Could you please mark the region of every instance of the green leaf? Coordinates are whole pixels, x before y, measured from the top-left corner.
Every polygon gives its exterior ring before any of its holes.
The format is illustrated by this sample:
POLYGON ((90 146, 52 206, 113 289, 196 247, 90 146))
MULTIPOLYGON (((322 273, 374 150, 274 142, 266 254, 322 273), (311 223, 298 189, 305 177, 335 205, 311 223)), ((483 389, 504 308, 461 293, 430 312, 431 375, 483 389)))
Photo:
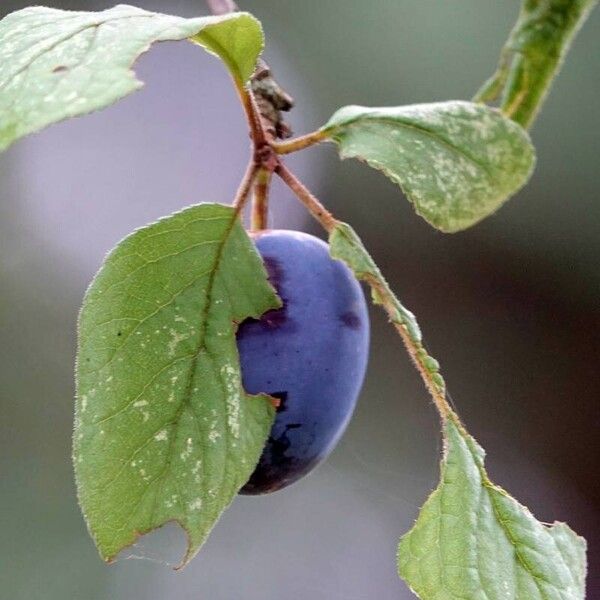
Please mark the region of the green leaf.
POLYGON ((232 208, 212 203, 194 206, 131 234, 110 253, 86 294, 79 323, 74 459, 79 498, 88 526, 103 558, 109 561, 141 535, 173 519, 188 533, 188 550, 182 565, 193 557, 224 510, 250 476, 264 447, 275 413, 269 397, 247 395, 242 388, 235 333, 238 323, 280 305, 259 257, 232 208))
POLYGON ((523 0, 519 17, 500 55, 500 61, 496 72, 483 86, 475 97, 476 101, 489 102, 502 95, 501 107, 504 113, 523 126, 530 127, 541 107, 554 78, 559 71, 574 38, 599 0, 523 0))
POLYGON ((369 108, 349 105, 337 111, 321 131, 338 143, 341 158, 355 157, 380 170, 401 187, 417 212, 435 227, 445 232, 454 232, 468 228, 495 211, 527 182, 534 165, 534 151, 527 134, 522 128, 496 110, 469 102, 453 101, 449 102, 387 108, 369 108))
POLYGON ((484 468, 484 452, 474 439, 450 419, 445 423, 445 453, 441 468, 441 482, 424 505, 413 529, 401 539, 398 551, 398 572, 422 600, 460 599, 465 600, 534 600, 581 600, 585 597, 586 553, 585 540, 577 535, 565 524, 559 523, 549 526, 537 521, 527 509, 489 480, 484 468))
POLYGON ((536 521, 528 510, 490 481, 484 467, 484 451, 466 431, 448 404, 435 399, 435 395, 445 397, 445 389, 438 362, 428 354, 422 343, 421 334, 414 316, 401 305, 356 234, 348 224, 338 222, 329 235, 331 257, 345 262, 357 276, 372 286, 374 302, 382 305, 401 334, 409 352, 425 379, 443 419, 445 447, 440 484, 424 505, 413 529, 401 539, 398 552, 398 571, 415 593, 423 600, 583 600, 585 594, 586 550, 585 540, 577 536, 566 524, 558 523, 548 526, 536 521))
POLYGON ((102 12, 74 12, 42 7, 31 7, 10 14, 0 21, 0 151, 27 134, 37 131, 50 124, 106 107, 140 88, 142 84, 131 69, 131 64, 155 42, 190 39, 224 60, 238 85, 242 86, 251 75, 263 45, 263 36, 260 24, 253 16, 243 13, 187 19, 150 12, 132 6, 120 5, 102 12))

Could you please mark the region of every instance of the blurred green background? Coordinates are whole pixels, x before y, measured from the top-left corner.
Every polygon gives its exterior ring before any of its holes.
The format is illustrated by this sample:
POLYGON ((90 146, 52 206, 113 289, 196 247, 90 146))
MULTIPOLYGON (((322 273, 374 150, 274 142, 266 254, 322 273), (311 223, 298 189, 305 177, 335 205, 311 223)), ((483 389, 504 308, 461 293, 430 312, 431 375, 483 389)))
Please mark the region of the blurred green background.
MULTIPOLYGON (((137 64, 145 89, 106 111, 51 128, 12 147, 0 160, 0 597, 13 600, 270 599, 354 600, 412 598, 395 573, 396 539, 409 528, 438 475, 439 421, 395 334, 378 311, 373 312, 373 340, 368 378, 354 419, 335 454, 309 478, 269 498, 238 497, 195 561, 181 574, 153 560, 127 560, 108 567, 100 561, 77 507, 70 459, 76 315, 83 292, 106 252, 129 230, 195 201, 230 202, 245 164, 248 147, 244 121, 225 72, 215 59, 188 43, 159 45, 137 64)), ((565 520, 590 541, 589 598, 600 597, 600 500, 598 447, 600 232, 600 13, 597 9, 580 34, 532 133, 539 162, 531 183, 495 215, 470 231, 450 236, 435 231, 417 217, 399 191, 383 177, 357 162, 340 163, 330 147, 312 149, 289 161, 336 215, 353 223, 403 301, 417 313, 431 351, 441 361, 452 396, 465 422, 487 451, 490 475, 546 521, 565 520)), ((290 120, 298 134, 318 127, 342 104, 391 105, 470 97, 494 68, 499 50, 518 12, 518 1, 350 0, 240 0, 240 5, 262 19, 267 37, 266 56, 279 80, 298 101, 290 120)), ((274 191, 274 226, 316 231, 280 185, 274 191)), ((138 1, 141 7, 188 16, 206 13, 203 1, 138 1)), ((180 549, 178 532, 167 531, 161 544, 133 551, 146 556, 180 549)), ((110 3, 66 0, 48 4, 73 9, 101 9, 110 3)), ((4 0, 0 17, 28 3, 4 0)))

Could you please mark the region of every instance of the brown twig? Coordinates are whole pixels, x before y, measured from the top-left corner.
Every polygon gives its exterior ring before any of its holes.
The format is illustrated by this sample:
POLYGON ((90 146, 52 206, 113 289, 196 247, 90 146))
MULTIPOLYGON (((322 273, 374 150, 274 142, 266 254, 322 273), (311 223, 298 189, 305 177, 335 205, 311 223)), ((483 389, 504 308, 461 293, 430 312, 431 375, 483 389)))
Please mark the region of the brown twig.
POLYGON ((257 174, 260 167, 253 158, 249 163, 237 191, 233 204, 237 214, 241 212, 246 202, 257 174))
POLYGON ((276 143, 278 142, 273 143, 272 146, 276 153, 282 155, 292 153, 312 146, 328 139, 327 134, 321 130, 318 130, 295 138, 288 141, 276 143))
POLYGON ((331 232, 338 222, 334 217, 322 204, 285 165, 279 162, 275 170, 279 176, 288 186, 305 206, 310 213, 324 228, 327 232, 331 232))
MULTIPOLYGON (((292 108, 292 101, 275 82, 268 68, 264 63, 260 63, 252 77, 250 88, 237 87, 249 123, 253 145, 253 155, 237 193, 234 204, 237 214, 241 212, 253 185, 254 189, 251 225, 253 231, 266 228, 268 217, 268 194, 273 172, 281 178, 327 232, 331 234, 340 223, 293 173, 282 162, 281 155, 304 149, 326 139, 325 132, 319 130, 286 142, 277 143, 275 139, 289 136, 289 130, 280 119, 280 111, 292 108)), ((435 404, 443 421, 451 417, 462 428, 459 420, 447 401, 443 382, 438 381, 427 364, 428 356, 421 344, 410 335, 405 323, 398 320, 398 301, 382 278, 368 275, 365 279, 384 308, 401 337, 435 404)), ((232 0, 207 0, 209 6, 216 15, 238 10, 236 5, 232 0)))
MULTIPOLYGON (((282 116, 282 112, 288 112, 294 105, 293 99, 275 80, 269 67, 263 60, 259 60, 256 70, 250 80, 250 88, 255 99, 256 112, 263 121, 263 128, 272 139, 285 139, 292 135, 291 129, 282 116)), ((216 15, 220 15, 240 11, 234 0, 206 0, 210 11, 216 15)))
POLYGON ((256 176, 254 186, 254 194, 252 206, 251 227, 251 231, 259 231, 268 228, 268 210, 269 192, 272 175, 272 171, 268 169, 260 168, 256 176))

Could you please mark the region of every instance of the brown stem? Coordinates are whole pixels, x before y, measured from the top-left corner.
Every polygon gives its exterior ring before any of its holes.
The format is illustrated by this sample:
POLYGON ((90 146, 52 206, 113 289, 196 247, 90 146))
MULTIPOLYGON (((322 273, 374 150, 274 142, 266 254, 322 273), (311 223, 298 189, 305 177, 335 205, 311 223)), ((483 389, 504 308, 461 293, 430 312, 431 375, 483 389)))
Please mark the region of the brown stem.
MULTIPOLYGON (((399 303, 382 276, 377 278, 374 274, 365 274, 364 278, 371 288, 378 301, 383 307, 400 336, 432 399, 443 421, 450 417, 462 431, 462 426, 459 419, 450 406, 446 398, 444 384, 436 380, 435 376, 427 365, 428 355, 419 340, 413 338, 406 326, 398 319, 399 303)), ((323 227, 330 234, 340 223, 284 164, 280 160, 275 171, 290 188, 313 216, 323 227)))
POLYGON ((365 279, 379 300, 395 328, 399 334, 410 357, 421 377, 426 387, 442 420, 452 418, 455 423, 461 427, 459 418, 453 411, 446 398, 445 386, 436 381, 424 362, 423 357, 427 355, 421 343, 415 340, 409 333, 407 329, 398 319, 397 299, 384 280, 368 274, 365 279))
MULTIPOLYGON (((266 139, 272 141, 277 138, 285 139, 291 136, 291 130, 281 114, 290 110, 294 103, 293 98, 280 86, 272 75, 270 68, 263 60, 259 59, 254 72, 249 82, 248 89, 237 89, 243 104, 250 124, 253 137, 259 131, 251 120, 250 113, 254 114, 258 120, 262 122, 263 130, 267 134, 258 139, 259 145, 264 144, 266 139), (252 111, 249 110, 252 103, 252 111)), ((234 0, 207 0, 208 7, 213 14, 220 15, 240 11, 234 0)), ((236 81, 236 87, 242 87, 236 81)))
POLYGON ((251 91, 244 87, 236 86, 246 117, 250 130, 250 134, 255 150, 264 146, 267 142, 267 138, 265 130, 262 123, 261 118, 256 108, 256 105, 251 91))
POLYGON ((331 232, 338 222, 333 216, 309 190, 304 185, 283 163, 279 162, 275 171, 294 193, 297 197, 305 206, 313 217, 324 227, 327 232, 331 232))
POLYGON ((233 204, 237 214, 240 214, 246 202, 257 174, 259 170, 259 166, 255 160, 251 160, 247 167, 246 171, 238 188, 233 204))
POLYGON ((251 231, 259 231, 268 228, 268 209, 269 191, 272 175, 272 171, 261 167, 258 172, 255 181, 251 220, 251 231))
POLYGON ((308 134, 283 142, 276 142, 271 145, 277 154, 282 155, 292 153, 306 148, 319 143, 327 139, 327 135, 321 130, 317 130, 308 134))

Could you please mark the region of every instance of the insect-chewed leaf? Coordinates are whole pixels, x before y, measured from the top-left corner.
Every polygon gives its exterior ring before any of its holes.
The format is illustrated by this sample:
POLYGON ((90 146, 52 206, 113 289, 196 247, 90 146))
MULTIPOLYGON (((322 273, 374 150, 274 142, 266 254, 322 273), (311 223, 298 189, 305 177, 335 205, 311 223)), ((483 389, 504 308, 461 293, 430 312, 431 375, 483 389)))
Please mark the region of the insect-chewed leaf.
POLYGON ((469 227, 495 211, 528 180, 534 165, 534 151, 527 134, 520 126, 505 117, 497 110, 478 104, 461 101, 446 102, 389 108, 344 107, 336 112, 321 130, 338 144, 342 158, 355 157, 382 171, 393 181, 401 186, 417 212, 436 228, 446 232, 455 232, 469 227))
POLYGON ((235 334, 236 324, 280 305, 260 259, 232 208, 214 204, 197 205, 135 232, 120 243, 107 258, 86 295, 80 317, 77 375, 77 396, 74 441, 74 461, 80 504, 102 557, 109 561, 141 535, 173 519, 178 522, 188 534, 187 562, 201 546, 218 517, 252 473, 266 441, 275 414, 269 397, 247 395, 242 388, 235 334))
POLYGON ((189 39, 221 58, 226 63, 238 85, 243 85, 250 76, 263 46, 263 35, 260 23, 251 15, 243 13, 189 19, 149 12, 132 6, 121 5, 99 12, 74 12, 42 7, 31 7, 10 14, 0 21, 0 151, 21 137, 66 118, 81 115, 109 105, 141 87, 130 67, 154 42, 189 39))
POLYGON ((484 452, 474 439, 448 419, 445 426, 445 454, 442 464, 440 484, 424 505, 413 529, 401 539, 398 552, 398 572, 422 600, 454 599, 469 600, 526 600, 537 599, 560 600, 583 600, 585 596, 586 554, 585 540, 577 535, 563 522, 549 526, 538 522, 527 509, 489 480, 484 468, 484 452))

